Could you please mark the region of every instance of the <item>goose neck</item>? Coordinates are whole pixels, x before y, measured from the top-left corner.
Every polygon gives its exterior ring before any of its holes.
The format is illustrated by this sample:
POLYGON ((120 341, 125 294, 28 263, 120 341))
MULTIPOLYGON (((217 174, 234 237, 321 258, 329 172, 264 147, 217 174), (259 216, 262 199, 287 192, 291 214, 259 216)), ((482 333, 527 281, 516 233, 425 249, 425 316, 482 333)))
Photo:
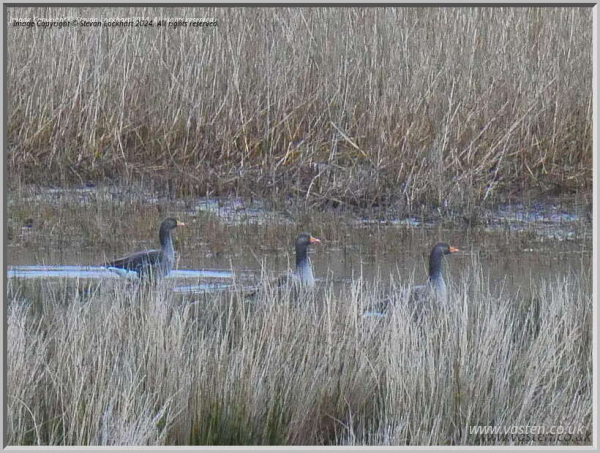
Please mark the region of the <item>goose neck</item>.
POLYGON ((173 256, 174 252, 173 243, 172 241, 171 230, 161 229, 159 235, 160 242, 161 248, 164 254, 168 256, 173 256))
POLYGON ((432 281, 442 277, 442 272, 441 274, 442 267, 442 263, 443 253, 440 249, 435 248, 431 253, 429 261, 429 277, 432 281))
POLYGON ((312 272, 312 268, 308 256, 306 248, 298 247, 296 249, 296 274, 300 279, 303 284, 314 285, 314 277, 312 272))

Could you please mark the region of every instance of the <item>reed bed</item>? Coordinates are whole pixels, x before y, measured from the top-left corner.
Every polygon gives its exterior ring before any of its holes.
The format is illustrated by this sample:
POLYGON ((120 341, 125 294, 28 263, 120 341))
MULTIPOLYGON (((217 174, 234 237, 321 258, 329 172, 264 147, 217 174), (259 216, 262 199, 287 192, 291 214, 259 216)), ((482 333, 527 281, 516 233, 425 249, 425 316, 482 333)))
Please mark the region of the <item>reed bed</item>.
MULTIPOLYGON (((10 8, 8 18, 20 17, 215 17, 218 27, 34 28, 7 26, 9 242, 45 256, 48 250, 102 250, 110 255, 130 250, 132 237, 155 241, 154 221, 174 211, 191 217, 188 231, 177 232, 177 251, 231 255, 249 234, 267 250, 285 246, 289 233, 301 226, 341 244, 349 229, 341 207, 398 219, 407 214, 438 212, 450 225, 486 224, 478 215, 480 205, 517 198, 563 195, 592 199, 591 8, 10 8), (199 195, 268 200, 294 221, 281 224, 226 226, 215 214, 195 211, 199 195), (69 197, 39 189, 41 185, 78 186, 98 183, 98 187, 69 197)), ((357 280, 345 286, 327 279, 316 293, 295 298, 268 286, 253 303, 242 298, 243 287, 219 295, 176 295, 165 285, 135 285, 120 281, 28 281, 12 279, 7 282, 7 440, 10 445, 420 445, 591 444, 591 439, 495 437, 472 434, 472 426, 583 426, 589 435, 592 423, 592 314, 591 269, 533 280, 528 288, 512 293, 490 285, 477 261, 454 284, 448 304, 415 321, 403 299, 386 318, 364 318, 361 313, 385 291, 380 282, 357 280)), ((385 232, 376 227, 378 252, 389 249, 388 236, 408 234, 408 228, 385 232)), ((412 283, 393 277, 398 289, 412 283)))
POLYGON ((513 196, 559 194, 590 195, 592 176, 592 8, 521 8, 359 8, 116 8, 30 8, 10 7, 9 18, 211 17, 217 19, 217 27, 69 27, 58 29, 7 26, 8 166, 11 183, 77 184, 95 182, 141 183, 179 195, 217 195, 260 196, 280 200, 293 196, 315 205, 360 207, 393 206, 404 213, 422 205, 468 207, 513 196))
MULTIPOLYGON (((541 441, 514 438, 493 439, 471 434, 468 428, 476 425, 583 426, 589 435, 592 423, 592 311, 590 271, 536 281, 523 293, 507 294, 491 286, 475 260, 467 273, 455 280, 448 305, 432 310, 419 320, 410 317, 410 309, 401 299, 387 318, 363 318, 363 310, 385 291, 379 283, 359 280, 336 289, 330 280, 323 283, 318 292, 296 298, 267 286, 254 302, 243 300, 241 287, 224 294, 180 296, 164 286, 133 285, 120 281, 9 281, 7 315, 7 438, 9 445, 467 445, 559 443, 591 444, 591 439, 580 438, 567 442, 552 437, 541 441)), ((395 280, 395 287, 403 288, 412 282, 395 280)))

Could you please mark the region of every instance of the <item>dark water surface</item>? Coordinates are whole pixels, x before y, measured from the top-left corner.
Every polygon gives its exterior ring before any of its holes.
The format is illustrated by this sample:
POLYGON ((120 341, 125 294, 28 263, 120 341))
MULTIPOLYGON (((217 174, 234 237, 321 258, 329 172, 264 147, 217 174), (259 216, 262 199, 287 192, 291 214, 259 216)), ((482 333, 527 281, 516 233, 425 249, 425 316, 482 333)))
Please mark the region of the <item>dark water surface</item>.
MULTIPOLYGON (((323 242, 311 249, 311 257, 316 277, 343 283, 361 277, 367 281, 422 282, 426 280, 428 255, 432 245, 441 240, 462 250, 445 261, 446 273, 450 283, 474 266, 479 266, 492 285, 515 291, 526 289, 540 280, 570 273, 582 273, 591 268, 592 246, 592 224, 583 207, 567 208, 550 204, 526 207, 522 205, 503 206, 483 214, 478 225, 471 227, 461 222, 445 223, 435 219, 395 218, 389 216, 384 219, 349 217, 333 222, 325 220, 299 221, 287 212, 268 211, 262 203, 237 200, 198 199, 193 202, 173 202, 169 212, 188 225, 175 231, 175 247, 178 253, 177 269, 169 277, 178 291, 221 290, 230 285, 235 277, 241 282, 254 283, 265 273, 274 275, 294 267, 293 242, 296 234, 307 229, 323 242)), ((39 222, 28 222, 14 229, 8 244, 8 277, 33 278, 69 277, 92 278, 116 278, 115 274, 100 267, 105 258, 114 258, 133 251, 157 247, 156 231, 148 235, 148 228, 102 240, 98 246, 78 236, 78 229, 73 227, 69 238, 57 240, 60 230, 38 227, 39 222), (105 249, 108 242, 111 252, 105 249)), ((37 201, 38 210, 47 201, 37 201)))

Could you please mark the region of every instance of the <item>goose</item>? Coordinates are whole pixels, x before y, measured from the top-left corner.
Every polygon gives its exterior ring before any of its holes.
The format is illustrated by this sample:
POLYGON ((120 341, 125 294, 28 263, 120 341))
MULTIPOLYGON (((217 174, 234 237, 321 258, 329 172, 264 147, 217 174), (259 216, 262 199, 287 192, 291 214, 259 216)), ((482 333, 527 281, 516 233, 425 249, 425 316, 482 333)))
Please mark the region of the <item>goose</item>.
MULTIPOLYGON (((422 305, 422 303, 430 300, 440 303, 447 301, 447 287, 442 272, 443 256, 459 252, 458 248, 449 245, 443 242, 439 242, 432 248, 429 258, 429 264, 428 281, 423 284, 414 286, 409 289, 408 300, 414 305, 422 305)), ((363 316, 369 317, 385 316, 385 312, 394 299, 391 295, 378 302, 373 310, 365 312, 363 316)))
MULTIPOLYGON (((296 291, 303 289, 313 289, 315 286, 315 280, 310 260, 308 256, 308 248, 312 245, 321 243, 320 239, 314 237, 309 233, 300 233, 295 240, 295 257, 296 265, 294 270, 278 277, 274 282, 274 286, 280 289, 289 287, 296 291)), ((260 291, 256 289, 245 295, 248 297, 253 297, 260 291)))
POLYGON ((322 243, 319 239, 314 237, 308 233, 302 233, 297 236, 295 243, 296 267, 293 272, 289 272, 280 276, 277 281, 277 286, 282 286, 292 284, 310 288, 314 288, 315 284, 315 281, 310 260, 308 256, 308 249, 310 245, 322 243))
POLYGON ((172 240, 172 231, 177 227, 185 226, 185 224, 173 218, 167 218, 161 224, 159 230, 159 239, 161 248, 158 250, 146 250, 133 253, 116 260, 107 262, 104 265, 110 270, 117 273, 122 276, 131 276, 133 271, 139 277, 163 277, 169 274, 173 267, 175 255, 172 240))

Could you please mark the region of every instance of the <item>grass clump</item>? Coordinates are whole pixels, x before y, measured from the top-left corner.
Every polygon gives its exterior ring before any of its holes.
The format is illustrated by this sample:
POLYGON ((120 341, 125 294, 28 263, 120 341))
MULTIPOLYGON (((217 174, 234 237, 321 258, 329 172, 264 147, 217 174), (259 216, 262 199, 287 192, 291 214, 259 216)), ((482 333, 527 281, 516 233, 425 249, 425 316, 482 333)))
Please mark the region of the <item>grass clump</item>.
POLYGON ((588 276, 569 273, 565 277, 541 279, 527 295, 495 292, 476 267, 456 281, 447 306, 431 311, 419 321, 410 317, 410 307, 399 304, 386 319, 362 318, 362 312, 382 290, 359 279, 337 290, 329 281, 315 295, 294 299, 290 294, 264 290, 253 303, 240 299, 241 291, 200 297, 175 295, 162 285, 123 288, 126 283, 112 280, 97 283, 97 291, 80 292, 78 284, 57 282, 60 292, 14 279, 9 281, 8 328, 8 385, 7 438, 10 445, 465 445, 561 443, 557 438, 541 441, 479 437, 469 431, 474 425, 584 426, 589 434, 592 420, 592 307, 588 276), (64 303, 61 294, 70 294, 70 303, 64 303), (31 296, 45 290, 43 300, 31 296))

